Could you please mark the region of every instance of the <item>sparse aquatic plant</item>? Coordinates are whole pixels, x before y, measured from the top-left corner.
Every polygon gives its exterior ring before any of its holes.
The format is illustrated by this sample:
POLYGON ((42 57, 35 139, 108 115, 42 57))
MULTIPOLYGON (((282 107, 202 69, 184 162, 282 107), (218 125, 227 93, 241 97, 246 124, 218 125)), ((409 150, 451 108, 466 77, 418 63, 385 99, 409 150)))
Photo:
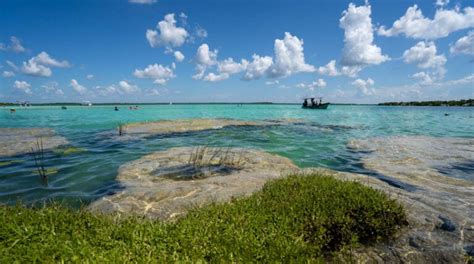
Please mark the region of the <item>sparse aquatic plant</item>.
POLYGON ((175 178, 184 179, 197 179, 209 177, 217 173, 224 174, 229 173, 234 170, 238 170, 242 169, 245 158, 244 157, 244 152, 239 149, 235 149, 219 147, 198 146, 191 150, 187 164, 182 169, 177 177, 176 171, 163 177, 177 179, 175 178))
POLYGON ((194 148, 190 154, 189 160, 188 161, 188 165, 190 165, 197 168, 201 167, 205 164, 204 157, 208 149, 208 147, 204 146, 199 146, 195 148, 194 148))
POLYGON ((233 150, 229 147, 225 148, 220 147, 218 148, 212 148, 205 146, 200 146, 193 149, 191 153, 188 161, 188 165, 197 168, 204 168, 214 166, 222 166, 232 168, 241 168, 243 161, 243 151, 239 150, 233 150))
POLYGON ((36 140, 36 144, 31 149, 32 153, 35 163, 36 169, 38 173, 40 180, 40 181, 44 186, 48 186, 48 175, 52 173, 48 173, 48 171, 45 167, 44 163, 44 148, 42 138, 40 138, 36 140))
POLYGON ((243 154, 242 150, 234 151, 230 149, 232 148, 228 147, 221 152, 223 153, 220 157, 219 164, 221 164, 227 166, 236 168, 240 168, 242 166, 243 160, 243 154))
POLYGON ((118 128, 118 132, 119 136, 123 136, 125 134, 126 130, 126 125, 125 125, 121 123, 119 123, 118 128))

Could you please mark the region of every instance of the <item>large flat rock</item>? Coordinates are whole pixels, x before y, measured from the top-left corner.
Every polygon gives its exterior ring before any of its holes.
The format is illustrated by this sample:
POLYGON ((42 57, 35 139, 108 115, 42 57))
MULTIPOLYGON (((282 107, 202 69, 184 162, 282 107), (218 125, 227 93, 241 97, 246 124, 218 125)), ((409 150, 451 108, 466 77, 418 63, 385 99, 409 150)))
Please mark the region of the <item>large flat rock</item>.
POLYGON ((254 126, 259 124, 255 122, 235 120, 233 119, 182 119, 178 120, 167 120, 152 122, 137 123, 133 123, 125 125, 125 130, 127 134, 159 134, 170 133, 185 132, 205 130, 214 129, 219 129, 228 126, 254 126))
POLYGON ((474 138, 444 138, 421 136, 399 136, 397 137, 374 138, 349 142, 349 147, 363 152, 362 162, 364 167, 375 172, 379 178, 347 173, 337 173, 341 178, 355 179, 371 187, 379 189, 389 194, 403 203, 407 209, 410 225, 408 230, 397 240, 390 243, 385 247, 378 247, 376 251, 372 252, 372 257, 381 261, 388 261, 422 263, 463 263, 467 255, 474 255, 474 176, 472 171, 474 163, 474 138))
POLYGON ((54 130, 47 128, 0 128, 0 157, 20 155, 30 153, 32 150, 32 148, 36 148, 37 141, 41 139, 43 146, 43 150, 50 150, 70 143, 63 137, 59 136, 55 134, 54 130))
POLYGON ((228 127, 246 127, 265 126, 280 125, 301 123, 302 121, 298 119, 265 120, 253 121, 249 121, 233 119, 218 118, 216 119, 187 119, 165 120, 145 122, 131 123, 121 125, 122 135, 119 135, 119 127, 114 131, 107 131, 108 135, 112 134, 112 138, 115 140, 125 140, 145 138, 150 136, 171 134, 178 133, 184 133, 220 129, 228 127))
POLYGON ((90 205, 89 209, 93 211, 143 215, 150 218, 155 218, 163 220, 171 220, 183 215, 191 208, 199 207, 214 202, 224 202, 236 197, 248 195, 258 190, 269 180, 281 177, 284 171, 298 169, 289 159, 260 151, 245 149, 224 149, 208 148, 204 154, 203 160, 210 165, 199 168, 190 164, 191 153, 196 153, 196 148, 173 148, 168 150, 154 153, 121 166, 117 178, 124 186, 124 190, 114 195, 101 198, 90 205), (236 165, 219 165, 220 159, 225 156, 230 157, 236 165))

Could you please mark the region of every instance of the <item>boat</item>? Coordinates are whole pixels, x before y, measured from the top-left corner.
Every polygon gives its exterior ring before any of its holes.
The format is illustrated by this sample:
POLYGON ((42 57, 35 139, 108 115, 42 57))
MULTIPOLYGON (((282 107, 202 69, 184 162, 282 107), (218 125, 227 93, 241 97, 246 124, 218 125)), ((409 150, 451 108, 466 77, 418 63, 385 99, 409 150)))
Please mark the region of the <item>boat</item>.
POLYGON ((308 98, 304 98, 304 101, 302 105, 302 108, 307 109, 327 109, 330 103, 322 103, 322 97, 312 97, 308 98), (308 100, 311 100, 311 103, 308 103, 308 100), (319 99, 319 103, 318 101, 319 99))
POLYGON ((17 103, 20 105, 18 106, 23 107, 30 107, 31 105, 29 101, 21 101, 17 103))
POLYGON ((83 106, 92 106, 92 103, 89 101, 84 101, 80 104, 83 106))
POLYGON ((66 106, 62 106, 61 109, 66 110, 68 108, 66 106))

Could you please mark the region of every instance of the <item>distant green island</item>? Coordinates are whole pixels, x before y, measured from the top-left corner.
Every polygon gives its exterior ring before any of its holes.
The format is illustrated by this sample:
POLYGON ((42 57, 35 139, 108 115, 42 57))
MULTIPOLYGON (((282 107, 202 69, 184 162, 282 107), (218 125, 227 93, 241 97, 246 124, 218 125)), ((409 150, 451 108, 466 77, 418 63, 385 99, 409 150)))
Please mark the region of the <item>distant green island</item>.
POLYGON ((388 102, 380 103, 377 105, 390 106, 474 106, 474 99, 466 99, 464 100, 460 100, 440 101, 421 101, 401 102, 388 102))
POLYGON ((12 106, 17 105, 19 104, 10 103, 6 103, 0 102, 0 106, 12 106))

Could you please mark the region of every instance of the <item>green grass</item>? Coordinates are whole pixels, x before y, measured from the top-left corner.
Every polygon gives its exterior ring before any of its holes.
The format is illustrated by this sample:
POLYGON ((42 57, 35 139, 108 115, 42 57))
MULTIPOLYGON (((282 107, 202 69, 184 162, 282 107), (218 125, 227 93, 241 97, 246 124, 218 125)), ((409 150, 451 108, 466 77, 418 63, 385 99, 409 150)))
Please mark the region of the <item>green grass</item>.
POLYGON ((0 207, 0 263, 23 262, 88 262, 138 262, 195 261, 201 260, 214 262, 231 261, 245 262, 266 261, 310 261, 319 262, 358 246, 391 238, 406 222, 404 210, 401 205, 380 192, 357 183, 340 181, 329 176, 312 175, 291 176, 267 183, 262 190, 247 198, 236 199, 227 204, 215 204, 191 211, 187 216, 174 223, 163 223, 136 217, 125 217, 94 215, 84 210, 68 209, 55 204, 35 209, 21 207, 0 207))

